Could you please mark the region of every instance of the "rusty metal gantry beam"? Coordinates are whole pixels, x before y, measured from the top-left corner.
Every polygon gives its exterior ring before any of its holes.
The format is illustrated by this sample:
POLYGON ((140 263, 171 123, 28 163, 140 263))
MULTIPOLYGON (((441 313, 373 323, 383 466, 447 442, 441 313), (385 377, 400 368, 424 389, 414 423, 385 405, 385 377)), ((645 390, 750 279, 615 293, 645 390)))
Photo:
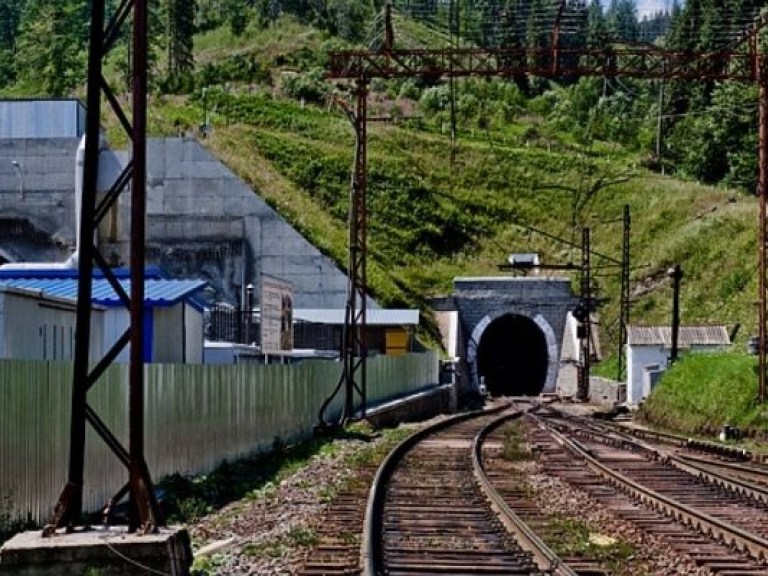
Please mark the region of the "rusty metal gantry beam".
MULTIPOLYGON (((766 342, 768 335, 766 328, 766 286, 768 229, 766 225, 766 210, 768 179, 768 75, 765 57, 760 53, 757 38, 766 21, 762 17, 743 40, 729 49, 713 51, 670 51, 656 46, 623 44, 609 45, 601 49, 572 49, 558 47, 559 31, 556 24, 552 34, 553 46, 542 48, 488 48, 392 49, 393 41, 389 37, 382 51, 352 50, 329 53, 329 79, 351 79, 366 83, 375 78, 391 79, 396 78, 512 77, 526 75, 555 79, 587 77, 629 77, 641 79, 671 79, 701 81, 731 80, 758 84, 760 90, 759 103, 759 179, 757 191, 759 206, 758 245, 759 255, 759 353, 759 372, 758 395, 761 404, 766 401, 766 342)), ((365 156, 366 140, 358 137, 357 148, 365 156)), ((366 214, 362 213, 357 224, 365 227, 366 214)), ((356 193, 364 196, 367 190, 365 186, 356 188, 356 193)), ((355 249, 365 251, 365 245, 356 244, 355 249)), ((358 285, 357 280, 351 279, 352 285, 358 285)))
POLYGON ((616 45, 599 50, 590 49, 542 48, 461 48, 373 51, 353 50, 330 53, 329 77, 333 79, 425 77, 429 78, 483 76, 511 77, 522 74, 550 78, 609 77, 623 76, 643 79, 738 80, 748 82, 755 82, 754 55, 751 47, 742 51, 682 52, 667 51, 653 46, 616 45))
POLYGON ((106 21, 106 0, 93 0, 91 4, 84 170, 79 235, 77 316, 72 391, 70 449, 68 479, 57 504, 51 521, 43 535, 52 536, 58 528, 71 529, 80 519, 83 512, 83 500, 86 428, 88 423, 126 469, 127 482, 111 500, 116 503, 127 494, 129 498, 129 530, 151 532, 162 524, 144 454, 144 418, 143 327, 146 193, 147 41, 148 0, 122 0, 110 20, 106 21), (125 447, 88 402, 88 392, 128 343, 130 348, 129 385, 129 447, 125 447), (89 356, 93 274, 95 266, 99 267, 130 313, 130 325, 110 350, 92 367, 89 356), (130 266, 130 294, 125 291, 93 241, 99 224, 129 184, 131 193, 130 266), (97 190, 101 142, 100 125, 102 97, 106 99, 132 143, 132 156, 106 195, 97 204, 97 190), (103 76, 103 63, 127 22, 132 19, 132 111, 129 120, 103 76))

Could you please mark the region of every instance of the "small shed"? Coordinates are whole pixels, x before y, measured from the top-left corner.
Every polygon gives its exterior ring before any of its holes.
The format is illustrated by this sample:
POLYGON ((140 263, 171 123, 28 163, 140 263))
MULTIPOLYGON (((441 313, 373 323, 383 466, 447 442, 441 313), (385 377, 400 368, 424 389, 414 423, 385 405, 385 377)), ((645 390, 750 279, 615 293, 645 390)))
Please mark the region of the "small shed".
MULTIPOLYGON (((631 405, 637 404, 651 392, 661 374, 667 368, 671 354, 672 342, 672 331, 670 326, 636 326, 629 325, 627 331, 627 346, 626 350, 627 366, 627 403, 631 405)), ((725 325, 680 326, 678 334, 678 349, 680 354, 693 351, 711 351, 718 350, 730 345, 730 335, 725 325)))
MULTIPOLYGON (((419 311, 415 309, 370 309, 366 310, 366 334, 369 353, 378 353, 390 355, 402 355, 413 350, 414 344, 413 333, 419 322, 419 311)), ((294 348, 325 350, 341 350, 345 314, 345 309, 295 309, 293 314, 294 324, 294 348)))
MULTIPOLYGON (((144 315, 144 361, 159 363, 203 363, 203 308, 192 296, 207 285, 205 281, 197 280, 147 279, 145 283, 144 315)), ((94 278, 92 289, 92 304, 103 312, 92 318, 92 326, 102 334, 100 355, 107 351, 122 335, 130 324, 130 315, 110 283, 105 278, 94 278)), ((77 298, 78 282, 76 278, 25 278, 20 270, 15 278, 0 277, 0 286, 30 291, 45 299, 65 301, 73 305, 77 298)), ((5 326, 12 339, 15 330, 22 330, 21 324, 32 321, 33 317, 18 318, 5 326)), ((127 346, 117 358, 117 362, 128 362, 129 350, 127 346)), ((130 294, 130 280, 121 278, 120 283, 126 292, 130 294)))
MULTIPOLYGON (((76 304, 73 300, 47 295, 38 290, 0 285, 0 358, 13 358, 27 360, 71 361, 74 357, 74 339, 76 323, 76 304)), ((103 344, 103 317, 106 310, 103 306, 94 305, 92 309, 94 323, 90 339, 90 357, 95 360, 100 357, 103 344)))

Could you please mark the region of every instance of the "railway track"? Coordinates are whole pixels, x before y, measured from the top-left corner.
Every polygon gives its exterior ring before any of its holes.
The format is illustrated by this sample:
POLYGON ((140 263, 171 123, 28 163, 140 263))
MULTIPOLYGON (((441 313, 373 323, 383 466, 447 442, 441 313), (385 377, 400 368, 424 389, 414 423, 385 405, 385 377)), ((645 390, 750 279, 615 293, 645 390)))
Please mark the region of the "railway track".
POLYGON ((528 443, 546 473, 560 478, 585 494, 619 519, 663 541, 687 562, 718 576, 768 575, 768 493, 761 484, 749 481, 744 462, 726 462, 730 477, 715 469, 717 464, 733 459, 718 453, 709 461, 700 455, 676 454, 677 448, 658 446, 611 427, 553 414, 532 415, 519 406, 505 405, 495 409, 453 417, 415 433, 392 451, 375 473, 366 469, 352 491, 335 500, 320 529, 320 539, 297 576, 350 575, 484 574, 582 576, 606 575, 597 560, 573 554, 559 558, 546 543, 558 542, 558 530, 537 507, 528 488, 501 465, 504 427, 512 421, 525 422, 528 443))
POLYGON ((483 412, 470 413, 451 418, 418 432, 401 443, 389 454, 372 479, 361 479, 357 487, 370 481, 370 491, 363 512, 359 490, 334 502, 322 525, 320 540, 310 554, 299 576, 364 574, 369 575, 447 574, 458 575, 481 574, 574 576, 605 574, 594 565, 580 561, 580 573, 562 562, 510 508, 510 502, 525 514, 534 508, 521 494, 499 494, 485 472, 483 442, 500 424, 523 414, 506 404, 483 412))
POLYGON ((521 415, 522 411, 499 416, 499 410, 452 420, 412 436, 391 453, 380 469, 372 488, 368 507, 366 539, 363 548, 365 574, 399 576, 414 574, 468 574, 531 575, 546 574, 573 576, 577 573, 564 564, 514 513, 500 495, 495 492, 483 469, 481 443, 490 425, 521 415))
POLYGON ((711 471, 703 474, 700 469, 684 467, 645 444, 637 442, 591 423, 556 419, 549 425, 543 417, 538 419, 531 440, 545 470, 580 488, 615 514, 650 533, 661 537, 681 553, 685 554, 714 574, 725 576, 768 574, 764 563, 768 555, 768 511, 758 495, 763 489, 742 480, 736 488, 733 481, 711 471))

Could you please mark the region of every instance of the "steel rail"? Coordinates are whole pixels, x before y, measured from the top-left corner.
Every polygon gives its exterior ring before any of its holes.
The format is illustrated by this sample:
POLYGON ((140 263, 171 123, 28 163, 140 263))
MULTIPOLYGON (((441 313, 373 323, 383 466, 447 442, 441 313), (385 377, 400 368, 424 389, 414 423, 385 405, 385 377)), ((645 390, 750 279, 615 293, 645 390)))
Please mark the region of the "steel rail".
POLYGON ((510 402, 491 409, 468 412, 451 417, 419 430, 402 441, 391 451, 383 461, 377 471, 369 491, 364 521, 364 526, 361 544, 361 564, 363 576, 376 576, 382 573, 383 557, 383 521, 383 517, 387 482, 406 453, 423 439, 434 433, 466 420, 502 412, 512 406, 510 402))
POLYGON ((528 415, 541 427, 545 429, 563 446, 574 454, 585 460, 590 469, 605 478, 611 484, 645 504, 670 516, 677 521, 695 528, 701 532, 708 533, 726 543, 760 561, 768 560, 768 540, 712 517, 639 484, 622 474, 611 469, 589 454, 587 450, 555 429, 545 424, 544 420, 532 415, 528 415))
POLYGON ((489 424, 478 432, 473 442, 473 473, 482 491, 490 501, 492 508, 509 533, 514 535, 518 543, 523 549, 532 554, 534 560, 541 570, 553 576, 578 576, 578 573, 562 562, 558 555, 547 546, 513 510, 508 506, 504 499, 488 478, 482 460, 482 444, 486 437, 497 428, 506 422, 522 415, 522 411, 502 417, 489 424))
MULTIPOLYGON (((727 468, 729 463, 708 462, 704 460, 678 455, 648 444, 630 434, 610 428, 610 433, 619 436, 619 438, 604 437, 602 438, 613 445, 622 444, 627 444, 635 446, 648 453, 655 459, 665 462, 684 472, 698 477, 727 490, 763 503, 768 504, 768 488, 728 475, 715 471, 708 467, 722 467, 727 468)), ((747 468, 741 467, 744 473, 762 474, 766 475, 765 471, 757 470, 751 471, 747 468)))

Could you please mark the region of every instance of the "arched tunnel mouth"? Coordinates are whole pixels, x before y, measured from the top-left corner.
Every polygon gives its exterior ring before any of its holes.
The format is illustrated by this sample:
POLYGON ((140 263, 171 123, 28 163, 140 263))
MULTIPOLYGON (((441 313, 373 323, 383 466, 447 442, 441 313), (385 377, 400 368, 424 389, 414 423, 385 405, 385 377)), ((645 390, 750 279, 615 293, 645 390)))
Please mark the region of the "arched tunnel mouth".
POLYGON ((480 339, 477 355, 477 373, 484 381, 488 393, 493 396, 535 396, 541 393, 546 383, 549 359, 546 338, 540 327, 529 317, 513 314, 507 314, 496 319, 487 326, 480 339))

